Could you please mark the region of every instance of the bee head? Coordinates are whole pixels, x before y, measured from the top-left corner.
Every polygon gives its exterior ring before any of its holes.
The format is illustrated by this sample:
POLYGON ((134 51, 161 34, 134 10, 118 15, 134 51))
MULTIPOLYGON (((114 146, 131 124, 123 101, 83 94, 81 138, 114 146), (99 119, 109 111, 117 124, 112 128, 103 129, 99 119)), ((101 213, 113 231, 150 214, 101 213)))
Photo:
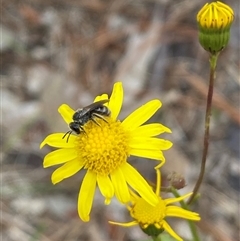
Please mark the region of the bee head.
POLYGON ((74 122, 70 122, 69 125, 70 129, 77 134, 80 134, 80 127, 79 123, 74 122))

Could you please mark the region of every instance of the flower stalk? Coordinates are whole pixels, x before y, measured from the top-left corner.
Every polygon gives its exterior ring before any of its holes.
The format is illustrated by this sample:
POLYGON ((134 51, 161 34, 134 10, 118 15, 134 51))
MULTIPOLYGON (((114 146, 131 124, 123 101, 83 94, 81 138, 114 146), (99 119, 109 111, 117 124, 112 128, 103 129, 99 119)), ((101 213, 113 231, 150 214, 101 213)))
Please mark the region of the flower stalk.
POLYGON ((210 123, 211 115, 212 99, 214 86, 215 72, 218 56, 220 54, 212 54, 210 57, 210 67, 209 86, 208 91, 206 108, 205 121, 205 125, 204 142, 203 144, 204 146, 201 164, 201 167, 199 176, 195 186, 193 190, 193 193, 187 202, 188 205, 191 204, 197 194, 203 180, 205 169, 208 151, 209 143, 209 135, 210 123))
POLYGON ((191 204, 197 194, 203 180, 204 175, 209 144, 209 135, 211 112, 212 100, 214 84, 216 66, 219 53, 227 46, 229 40, 230 34, 230 30, 232 23, 234 19, 234 12, 232 8, 226 4, 219 1, 210 3, 206 3, 198 13, 197 15, 197 19, 199 30, 199 41, 203 48, 210 53, 210 69, 209 86, 208 90, 206 110, 205 119, 205 129, 203 145, 204 145, 203 150, 200 173, 192 194, 187 203, 187 204, 191 204))
POLYGON ((159 236, 152 236, 152 240, 155 241, 161 241, 161 237, 159 236))

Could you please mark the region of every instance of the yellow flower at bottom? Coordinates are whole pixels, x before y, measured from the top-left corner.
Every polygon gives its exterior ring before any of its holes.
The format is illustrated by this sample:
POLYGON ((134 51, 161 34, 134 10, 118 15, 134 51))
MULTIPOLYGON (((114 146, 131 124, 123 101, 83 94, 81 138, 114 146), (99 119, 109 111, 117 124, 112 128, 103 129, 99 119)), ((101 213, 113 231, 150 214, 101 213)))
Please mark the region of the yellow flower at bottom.
MULTIPOLYGON (((127 162, 127 158, 132 155, 161 161, 158 166, 161 166, 165 160, 162 151, 169 149, 173 144, 169 141, 157 138, 158 135, 164 132, 172 132, 166 127, 157 123, 142 125, 161 107, 161 103, 158 99, 150 101, 136 110, 121 122, 117 118, 121 109, 123 100, 123 90, 121 82, 117 82, 114 86, 112 94, 108 102, 104 105, 108 107, 111 112, 111 116, 104 116, 104 120, 100 118, 94 117, 95 122, 91 120, 87 121, 83 127, 84 131, 81 131, 79 135, 71 135, 68 140, 63 139, 64 133, 55 133, 47 136, 40 146, 41 148, 46 144, 60 149, 51 152, 45 156, 43 166, 48 167, 60 164, 64 164, 52 173, 52 182, 55 184, 75 174, 82 169, 86 169, 86 174, 82 182, 78 199, 78 210, 80 218, 84 221, 89 221, 89 216, 92 206, 96 186, 98 186, 102 195, 105 197, 105 204, 109 204, 114 194, 120 202, 125 203, 130 202, 130 194, 129 187, 139 193, 148 204, 155 205, 158 203, 158 199, 143 177, 127 162)), ((65 121, 69 125, 73 120, 73 115, 75 111, 65 104, 59 106, 59 111, 65 121)), ((94 102, 108 99, 108 95, 104 94, 95 98, 94 102)))
POLYGON ((109 222, 109 223, 122 226, 128 227, 136 225, 139 225, 144 232, 150 236, 156 237, 165 230, 173 237, 179 241, 183 241, 183 239, 176 234, 176 233, 170 226, 165 219, 167 217, 174 217, 183 218, 189 220, 199 221, 200 219, 199 214, 191 211, 186 210, 178 206, 169 205, 180 201, 190 196, 192 193, 182 196, 178 198, 169 198, 164 200, 159 196, 160 192, 160 172, 157 168, 157 182, 156 195, 158 198, 158 203, 155 207, 148 204, 144 199, 136 195, 135 193, 131 192, 132 196, 132 205, 128 207, 131 217, 135 220, 128 223, 109 222))

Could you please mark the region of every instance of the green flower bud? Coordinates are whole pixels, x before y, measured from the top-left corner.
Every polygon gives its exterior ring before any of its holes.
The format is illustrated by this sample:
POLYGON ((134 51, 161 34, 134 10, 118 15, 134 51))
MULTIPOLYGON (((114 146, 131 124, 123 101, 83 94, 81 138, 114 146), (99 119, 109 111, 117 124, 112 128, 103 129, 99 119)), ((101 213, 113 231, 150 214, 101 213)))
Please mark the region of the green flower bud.
POLYGON ((197 19, 199 30, 199 39, 200 43, 204 49, 212 54, 215 54, 221 51, 228 43, 230 35, 230 28, 234 18, 234 13, 231 7, 221 2, 217 1, 218 2, 206 3, 203 7, 197 14, 197 19))

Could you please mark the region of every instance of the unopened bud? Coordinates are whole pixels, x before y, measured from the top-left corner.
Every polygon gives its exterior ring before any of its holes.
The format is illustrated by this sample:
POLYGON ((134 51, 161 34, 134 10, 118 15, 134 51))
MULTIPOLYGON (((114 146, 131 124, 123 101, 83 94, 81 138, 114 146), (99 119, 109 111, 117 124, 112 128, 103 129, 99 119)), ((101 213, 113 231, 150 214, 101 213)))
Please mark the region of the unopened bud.
POLYGON ((212 54, 215 54, 221 51, 228 43, 230 35, 230 28, 232 23, 234 19, 234 13, 231 7, 219 1, 216 2, 206 3, 203 7, 197 14, 197 19, 199 30, 199 39, 200 43, 204 49, 212 54))
POLYGON ((186 184, 185 180, 183 176, 175 172, 172 173, 167 176, 167 180, 169 181, 171 186, 178 190, 183 188, 187 185, 186 184))

